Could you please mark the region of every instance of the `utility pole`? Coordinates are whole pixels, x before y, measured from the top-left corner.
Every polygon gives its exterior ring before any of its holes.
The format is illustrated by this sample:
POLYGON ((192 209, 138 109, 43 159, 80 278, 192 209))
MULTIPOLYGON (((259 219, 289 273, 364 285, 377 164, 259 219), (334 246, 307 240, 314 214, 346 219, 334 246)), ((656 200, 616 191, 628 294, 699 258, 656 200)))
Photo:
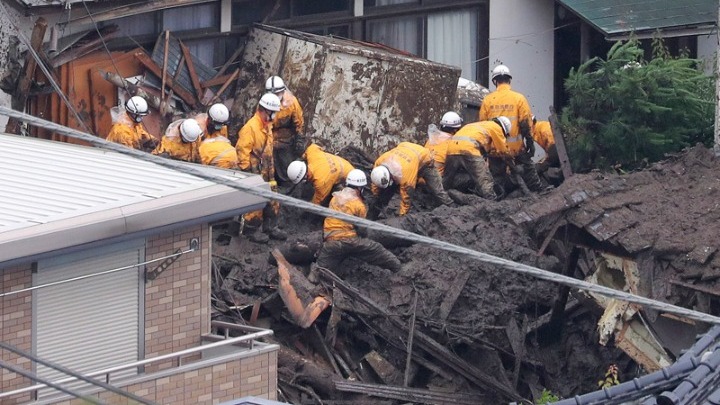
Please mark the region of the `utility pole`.
POLYGON ((716 105, 715 114, 714 137, 714 149, 716 156, 720 156, 720 28, 720 1, 718 7, 718 18, 715 29, 717 38, 716 59, 715 73, 716 85, 716 105))

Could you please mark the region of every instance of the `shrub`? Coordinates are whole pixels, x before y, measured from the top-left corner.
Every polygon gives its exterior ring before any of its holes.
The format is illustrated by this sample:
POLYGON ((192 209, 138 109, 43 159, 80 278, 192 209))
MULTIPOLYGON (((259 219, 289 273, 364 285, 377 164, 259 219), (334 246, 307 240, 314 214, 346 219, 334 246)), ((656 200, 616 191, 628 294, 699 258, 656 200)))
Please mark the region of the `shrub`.
POLYGON ((636 40, 616 43, 607 54, 607 59, 593 58, 570 72, 564 84, 569 96, 569 103, 563 110, 560 118, 574 169, 578 171, 616 166, 632 169, 663 158, 666 153, 678 151, 687 146, 700 142, 710 146, 713 142, 714 108, 714 80, 702 72, 698 61, 685 56, 675 57, 670 56, 661 39, 654 39, 653 44, 652 60, 643 61, 643 51, 636 40))

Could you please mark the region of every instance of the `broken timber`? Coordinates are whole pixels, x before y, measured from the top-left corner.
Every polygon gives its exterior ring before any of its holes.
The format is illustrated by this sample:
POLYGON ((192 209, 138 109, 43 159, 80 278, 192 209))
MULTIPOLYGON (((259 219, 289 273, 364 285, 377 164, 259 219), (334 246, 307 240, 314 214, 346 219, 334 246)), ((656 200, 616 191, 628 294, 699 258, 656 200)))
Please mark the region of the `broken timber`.
MULTIPOLYGON (((488 388, 509 399, 521 401, 523 399, 514 389, 500 383, 493 377, 485 373, 468 363, 427 335, 416 330, 414 336, 417 347, 424 351, 435 359, 476 385, 488 388)), ((330 271, 318 266, 318 271, 322 277, 330 281, 348 296, 371 309, 375 310, 380 315, 384 316, 388 323, 399 331, 395 335, 404 334, 408 332, 409 327, 393 317, 381 306, 362 294, 355 288, 346 283, 330 271)))
POLYGON ((475 405, 483 402, 482 396, 465 393, 449 393, 424 389, 410 388, 396 386, 362 383, 347 381, 335 381, 335 388, 340 391, 359 393, 367 395, 417 403, 434 404, 440 403, 449 404, 475 405))
MULTIPOLYGON (((12 102, 13 109, 20 111, 24 111, 29 91, 37 64, 37 62, 33 56, 31 51, 28 51, 25 60, 25 68, 19 80, 12 102)), ((31 36, 31 47, 36 51, 41 50, 43 41, 47 27, 47 22, 43 17, 39 17, 36 21, 31 36)), ((5 133, 20 134, 20 123, 17 119, 10 117, 6 125, 5 133)))

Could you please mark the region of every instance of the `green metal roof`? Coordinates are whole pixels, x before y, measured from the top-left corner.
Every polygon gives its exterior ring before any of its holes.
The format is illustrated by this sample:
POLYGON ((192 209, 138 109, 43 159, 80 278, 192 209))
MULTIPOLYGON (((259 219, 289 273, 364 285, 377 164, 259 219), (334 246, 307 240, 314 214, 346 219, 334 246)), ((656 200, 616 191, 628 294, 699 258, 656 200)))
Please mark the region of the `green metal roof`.
POLYGON ((592 25, 610 37, 622 35, 632 32, 638 33, 659 30, 663 31, 714 25, 718 15, 718 0, 557 0, 592 25))

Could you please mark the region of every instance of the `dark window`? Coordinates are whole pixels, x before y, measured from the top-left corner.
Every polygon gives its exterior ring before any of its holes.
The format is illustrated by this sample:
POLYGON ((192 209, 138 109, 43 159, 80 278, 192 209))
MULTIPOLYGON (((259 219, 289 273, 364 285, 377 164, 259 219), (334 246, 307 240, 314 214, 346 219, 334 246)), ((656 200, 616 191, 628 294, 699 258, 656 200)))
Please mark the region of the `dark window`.
POLYGON ((350 0, 325 0, 321 1, 315 0, 297 0, 293 3, 294 15, 299 16, 331 12, 344 11, 350 10, 350 0))
POLYGON ((272 6, 272 2, 234 2, 232 9, 231 25, 247 25, 256 22, 261 22, 268 13, 272 6))

